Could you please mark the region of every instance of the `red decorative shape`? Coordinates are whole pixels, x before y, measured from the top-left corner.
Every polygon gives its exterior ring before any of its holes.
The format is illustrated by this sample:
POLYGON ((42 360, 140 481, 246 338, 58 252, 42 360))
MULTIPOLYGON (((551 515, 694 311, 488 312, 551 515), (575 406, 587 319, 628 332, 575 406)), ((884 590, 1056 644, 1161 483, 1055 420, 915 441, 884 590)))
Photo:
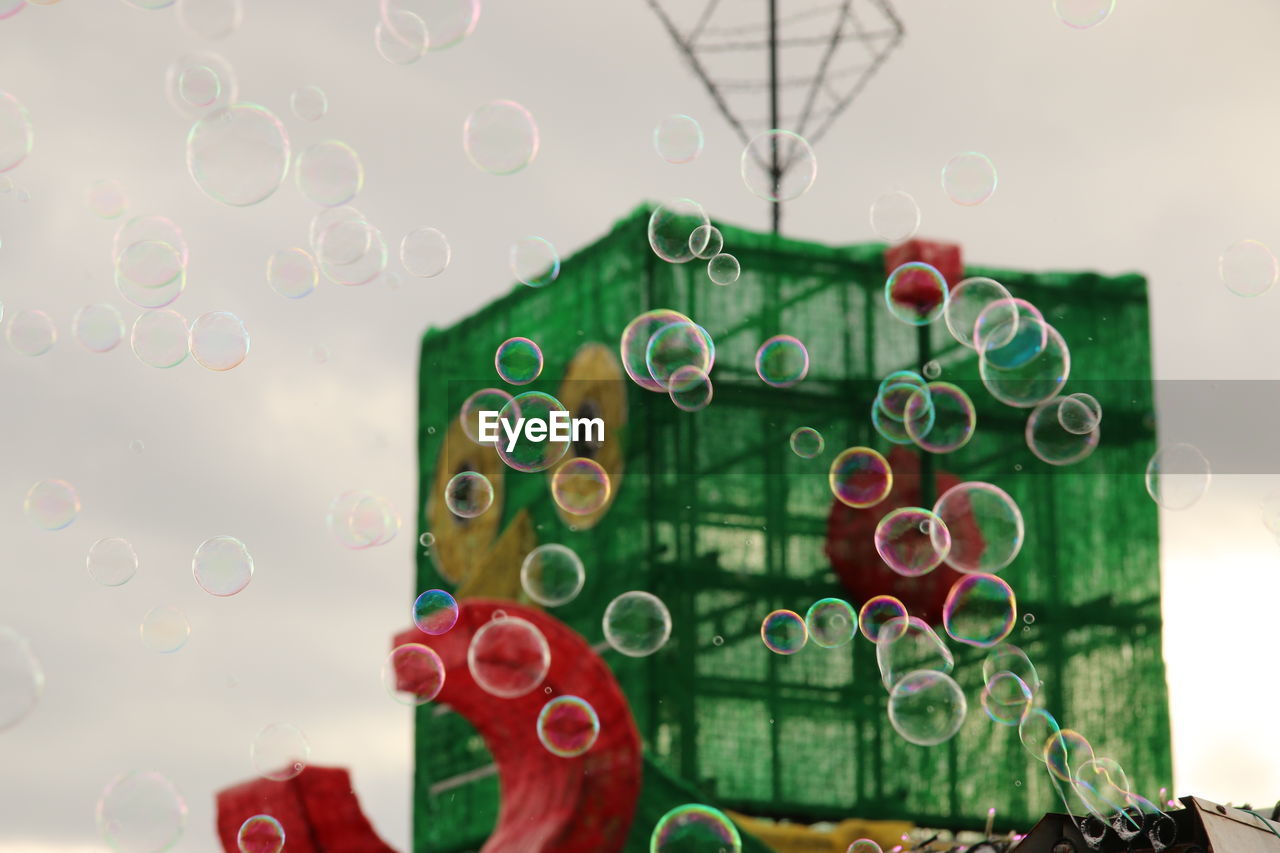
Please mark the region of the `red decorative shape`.
MULTIPOLYGON (((941 622, 943 606, 950 588, 963 575, 944 563, 928 574, 918 577, 905 577, 891 570, 875 550, 874 533, 879 521, 889 512, 900 507, 920 506, 921 488, 920 460, 917 454, 903 446, 896 446, 887 457, 894 476, 893 488, 882 502, 868 509, 854 509, 834 499, 828 519, 825 552, 841 582, 858 606, 876 595, 889 594, 901 600, 910 613, 935 625, 941 622)), ((961 482, 955 475, 937 470, 933 498, 961 482)), ((951 533, 968 537, 977 535, 971 516, 966 516, 951 533)))
POLYGON ((885 250, 885 268, 887 274, 907 262, 921 262, 929 264, 939 270, 947 282, 949 287, 954 287, 964 276, 964 271, 961 247, 957 244, 944 243, 918 239, 914 239, 885 250))
POLYGON ((395 853, 394 849, 380 840, 364 815, 353 790, 349 773, 345 769, 308 766, 298 777, 285 781, 258 779, 221 791, 217 796, 217 831, 226 853, 238 853, 237 833, 246 819, 259 814, 270 815, 280 822, 285 832, 285 849, 291 853, 395 853))
POLYGON ((580 635, 544 611, 507 601, 468 598, 459 602, 459 621, 443 636, 429 636, 414 627, 396 636, 394 644, 417 643, 433 648, 445 663, 446 681, 436 701, 463 715, 483 737, 497 765, 501 788, 501 802, 497 824, 482 853, 616 853, 623 849, 640 793, 643 765, 641 741, 628 704, 609 668, 580 635), (477 685, 467 666, 467 650, 474 632, 491 620, 496 610, 532 622, 544 635, 551 649, 550 669, 544 682, 525 696, 508 699, 492 696, 477 685), (562 759, 541 745, 536 732, 536 718, 547 701, 560 695, 576 695, 590 702, 602 723, 597 742, 582 756, 562 759))

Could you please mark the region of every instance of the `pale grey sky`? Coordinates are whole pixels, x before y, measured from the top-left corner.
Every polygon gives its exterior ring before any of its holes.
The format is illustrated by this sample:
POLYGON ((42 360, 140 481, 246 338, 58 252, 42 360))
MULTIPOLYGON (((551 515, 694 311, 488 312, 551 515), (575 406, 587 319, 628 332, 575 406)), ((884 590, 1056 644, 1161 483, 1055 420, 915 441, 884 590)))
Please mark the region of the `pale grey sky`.
MULTIPOLYGON (((179 851, 212 851, 212 792, 252 775, 247 746, 261 725, 287 719, 309 734, 316 763, 349 766, 367 811, 387 841, 408 848, 412 715, 383 695, 377 676, 391 632, 405 626, 413 581, 411 534, 370 552, 343 552, 324 531, 324 509, 337 492, 360 487, 388 496, 408 519, 414 514, 414 413, 418 340, 426 326, 447 326, 507 290, 506 247, 520 235, 543 234, 567 254, 593 240, 640 200, 691 195, 718 218, 764 228, 767 210, 740 183, 736 142, 642 0, 489 1, 469 42, 405 68, 386 64, 373 49, 374 0, 248 0, 241 30, 212 45, 183 32, 170 9, 143 13, 118 0, 66 0, 0 21, 0 86, 27 104, 37 132, 33 155, 10 175, 32 198, 0 197, 0 297, 7 313, 37 307, 54 316, 61 338, 50 354, 31 360, 0 347, 0 434, 9 453, 0 475, 0 525, 8 545, 0 582, 0 621, 28 635, 49 676, 42 704, 18 727, 0 735, 0 852, 97 850, 93 804, 107 780, 134 766, 163 770, 186 792, 192 815, 179 851), (262 269, 272 250, 303 244, 312 208, 290 184, 257 208, 229 209, 202 196, 184 168, 187 122, 164 100, 164 70, 180 54, 203 47, 221 52, 237 71, 242 99, 266 105, 285 120, 296 145, 341 138, 362 154, 367 183, 356 203, 395 243, 408 229, 431 224, 450 236, 455 261, 442 278, 350 289, 329 285, 294 303, 267 288, 262 269), (105 300, 136 316, 111 285, 111 224, 85 209, 84 189, 101 177, 124 182, 133 212, 169 215, 183 227, 192 249, 188 288, 174 306, 190 319, 214 309, 237 312, 253 334, 249 360, 226 375, 188 362, 169 372, 143 367, 126 348, 91 356, 70 337, 77 307, 105 300), (478 173, 463 156, 460 127, 472 107, 498 97, 525 103, 542 128, 542 151, 530 169, 506 179, 478 173), (197 543, 223 532, 246 541, 258 565, 252 585, 234 599, 212 599, 192 583, 188 566, 197 543), (74 525, 56 534, 34 529, 21 514, 25 489, 48 476, 77 485, 85 508, 74 525), (143 563, 136 579, 118 590, 95 586, 82 568, 86 548, 103 535, 130 538, 143 563), (664 164, 650 148, 653 125, 675 111, 699 118, 708 139, 702 158, 687 167, 664 164), (152 605, 184 607, 194 631, 182 653, 159 658, 140 647, 136 624, 152 605), (330 115, 311 125, 290 117, 289 93, 308 83, 328 92, 330 115), (313 346, 329 347, 328 363, 312 361, 313 346)), ((1161 378, 1276 378, 1278 292, 1247 301, 1226 293, 1215 277, 1220 250, 1246 236, 1280 245, 1275 203, 1280 7, 1263 0, 1120 0, 1113 18, 1093 31, 1073 32, 1055 19, 1049 0, 898 1, 908 39, 818 150, 818 182, 786 212, 789 235, 839 243, 872 239, 866 210, 879 193, 901 187, 920 201, 923 235, 960 242, 973 262, 1011 268, 1143 271, 1152 281, 1156 371, 1161 378), (983 150, 999 168, 999 191, 980 208, 957 208, 940 191, 937 171, 954 152, 983 150)), ((1164 519, 1166 636, 1179 792, 1258 805, 1280 796, 1280 756, 1274 737, 1275 684, 1264 675, 1275 643, 1274 602, 1280 599, 1280 547, 1258 522, 1257 499, 1280 484, 1280 468, 1271 477, 1219 477, 1198 507, 1164 519)), ((1163 419, 1167 439, 1211 443, 1215 427, 1257 417, 1245 407, 1163 419)))

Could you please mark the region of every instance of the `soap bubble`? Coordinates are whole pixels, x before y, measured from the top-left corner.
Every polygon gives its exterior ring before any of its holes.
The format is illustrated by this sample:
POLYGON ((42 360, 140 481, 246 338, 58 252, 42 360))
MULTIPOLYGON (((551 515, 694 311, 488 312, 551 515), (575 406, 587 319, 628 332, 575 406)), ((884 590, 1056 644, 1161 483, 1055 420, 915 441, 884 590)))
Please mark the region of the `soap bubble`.
POLYGON ((724 238, 719 229, 714 226, 708 225, 699 225, 689 234, 689 247, 694 256, 700 259, 708 260, 722 253, 724 245, 724 238))
POLYGON ((1060 731, 1060 727, 1053 715, 1042 708, 1031 707, 1026 710, 1018 724, 1019 739, 1028 753, 1040 762, 1045 763, 1044 746, 1051 737, 1056 737, 1060 731))
POLYGON ((1063 429, 1074 435, 1082 435, 1090 433, 1099 425, 1102 415, 1101 406, 1094 396, 1084 393, 1076 393, 1064 397, 1058 409, 1058 420, 1063 429))
POLYGON ((947 674, 933 670, 920 670, 902 677, 893 687, 888 704, 889 718, 892 726, 906 741, 923 746, 933 746, 949 740, 960 730, 967 712, 967 701, 959 685, 947 674))
POLYGON ((402 40, 415 38, 416 30, 404 31, 400 16, 404 14, 410 14, 419 19, 431 35, 431 51, 440 51, 459 44, 474 31, 481 11, 480 0, 379 0, 380 22, 389 28, 392 36, 402 40))
POLYGON ((527 236, 518 240, 511 246, 509 254, 509 263, 511 271, 518 281, 530 287, 539 288, 547 286, 558 278, 561 267, 560 257, 554 246, 544 238, 537 236, 527 236))
POLYGON ((954 668, 954 657, 945 643, 927 623, 916 617, 900 617, 882 624, 877 634, 876 647, 877 664, 882 677, 882 683, 886 689, 892 689, 906 674, 921 670, 926 670, 950 673, 954 668))
POLYGON ((246 819, 239 829, 237 836, 237 844, 241 853, 280 853, 285 843, 285 832, 280 822, 272 816, 261 814, 246 819))
POLYGON ((981 696, 981 704, 990 719, 999 725, 1010 726, 1017 726, 1032 702, 1032 692, 1021 678, 1011 672, 997 672, 985 684, 981 696))
POLYGON ((901 507, 888 512, 880 521, 875 530, 874 541, 877 552, 889 568, 905 577, 916 577, 929 573, 942 563, 950 551, 951 543, 949 528, 939 517, 929 510, 919 507, 901 507))
POLYGON ((703 133, 698 122, 687 115, 674 114, 666 117, 656 126, 653 135, 654 147, 660 157, 667 162, 673 164, 682 164, 689 163, 696 159, 702 151, 704 143, 703 133))
POLYGON ((641 314, 632 319, 624 329, 620 339, 620 353, 623 366, 629 376, 634 382, 647 390, 665 393, 668 389, 656 382, 650 374, 648 366, 648 352, 650 343, 655 335, 668 325, 675 323, 684 323, 694 325, 692 320, 683 314, 669 309, 655 309, 641 314))
POLYGON ((103 219, 114 219, 122 215, 128 206, 127 195, 123 185, 120 181, 112 179, 96 180, 89 188, 87 194, 87 205, 90 211, 96 216, 103 219))
POLYGON ((556 505, 567 513, 578 516, 589 515, 598 511, 607 504, 611 491, 610 479, 604 468, 595 460, 584 457, 574 457, 561 464, 554 472, 551 483, 551 492, 556 505))
POLYGON ((1039 691, 1041 683, 1037 670, 1025 652, 1020 648, 1008 643, 1001 643, 989 651, 983 661, 982 670, 983 682, 989 682, 998 672, 1010 672, 1018 676, 1028 688, 1033 695, 1039 691))
POLYGON ((995 573, 1009 565, 1021 550, 1025 535, 1025 526, 1022 513, 1016 502, 1007 492, 989 483, 972 481, 959 484, 947 490, 936 501, 933 511, 942 521, 950 536, 950 548, 945 559, 948 565, 962 572, 995 573))
POLYGON ((551 427, 554 418, 568 418, 568 411, 558 399, 542 392, 525 392, 514 397, 499 412, 499 428, 501 437, 497 444, 498 457, 509 467, 522 472, 542 471, 552 467, 564 457, 571 444, 571 435, 563 439, 552 438, 551 427), (522 429, 513 443, 507 436, 507 427, 516 425, 522 416, 527 422, 544 422, 547 428, 544 440, 533 440, 526 429, 522 429))
POLYGON ((153 608, 144 615, 139 627, 140 638, 144 646, 155 653, 170 654, 179 651, 185 644, 190 635, 190 624, 183 612, 176 607, 169 605, 161 605, 153 608))
POLYGON ((907 405, 917 389, 924 388, 927 384, 921 376, 913 371, 901 370, 890 373, 883 378, 878 387, 875 404, 878 409, 890 419, 900 422, 905 419, 907 405))
POLYGON ((989 648, 996 645, 1011 633, 1016 622, 1017 607, 1015 594, 1009 584, 997 576, 988 574, 967 574, 953 584, 944 604, 943 621, 947 634, 957 641, 980 648, 989 648))
POLYGON ((692 199, 680 198, 655 207, 651 213, 648 225, 648 237, 651 248, 663 260, 673 263, 686 263, 696 256, 691 246, 692 236, 698 228, 711 225, 709 219, 703 207, 692 199))
POLYGON ((1114 10, 1115 0, 1054 0, 1054 10, 1062 22, 1075 29, 1087 29, 1095 26, 1106 20, 1114 10))
POLYGON ((903 191, 898 190, 882 194, 872 204, 870 210, 870 223, 876 236, 892 244, 904 242, 914 236, 920 224, 921 216, 920 209, 913 196, 903 191))
POLYGON ((522 588, 532 600, 543 606, 559 606, 574 600, 585 584, 585 571, 582 561, 572 549, 560 544, 549 543, 538 546, 529 552, 522 563, 520 575, 522 588))
POLYGON ((219 535, 206 540, 197 547, 192 562, 192 571, 198 585, 212 595, 222 597, 234 595, 242 591, 251 580, 254 570, 254 562, 245 544, 233 536, 219 535))
POLYGON ((78 492, 70 483, 59 479, 45 479, 37 482, 29 488, 24 501, 24 511, 27 517, 35 526, 47 530, 61 530, 75 521, 81 508, 78 492))
POLYGON ((714 387, 707 373, 694 364, 678 368, 671 376, 668 391, 669 395, 674 404, 683 411, 698 411, 710 404, 714 395, 714 387))
POLYGON ((385 13, 375 26, 374 33, 375 48, 380 56, 389 63, 399 65, 409 65, 421 59, 430 49, 430 34, 426 23, 421 16, 407 10, 401 9, 385 13))
POLYGON ((827 597, 816 602, 806 611, 805 620, 809 638, 817 645, 823 648, 835 648, 844 645, 852 640, 858 628, 858 620, 857 615, 851 605, 842 599, 827 597))
POLYGON ((798 134, 786 130, 772 129, 759 133, 749 141, 740 158, 740 172, 744 183, 753 194, 766 201, 777 202, 793 200, 807 192, 816 180, 817 170, 816 158, 810 144, 798 134), (777 176, 773 173, 777 163, 777 176))
POLYGON ((309 741, 300 729, 290 723, 276 722, 266 726, 257 734, 250 747, 250 756, 252 764, 259 776, 274 781, 286 781, 300 775, 309 762, 311 749, 309 741))
POLYGON ((964 390, 951 383, 934 381, 912 392, 904 412, 903 422, 909 436, 921 449, 937 454, 954 452, 968 444, 976 428, 976 412, 973 402, 964 390))
POLYGON ((944 165, 941 176, 942 186, 949 199, 958 205, 967 206, 974 206, 982 204, 994 194, 997 184, 996 170, 989 157, 979 152, 970 151, 955 155, 944 165))
POLYGON ((742 847, 741 837, 735 825, 724 813, 712 807, 699 804, 685 804, 672 809, 662 816, 655 825, 650 837, 649 853, 741 853, 742 847))
MULTIPOLYGON (((900 626, 901 623, 894 620, 907 620, 907 610, 900 600, 890 595, 877 595, 867 600, 858 613, 858 627, 865 639, 877 643, 886 625, 900 626)), ((898 629, 893 627, 890 633, 898 629)))
POLYGON ((250 347, 250 337, 242 321, 234 314, 224 311, 205 313, 192 322, 189 334, 189 348, 192 356, 202 367, 215 372, 224 372, 240 365, 247 355, 250 347))
POLYGON ((179 21, 188 31, 197 36, 213 40, 224 38, 238 29, 243 19, 243 0, 178 0, 176 10, 179 21))
MULTIPOLYGON (((996 302, 1008 305, 1011 298, 1009 291, 997 281, 984 277, 971 277, 963 280, 951 289, 944 311, 944 318, 949 331, 956 341, 971 349, 976 349, 974 338, 975 325, 985 309, 996 302)), ((1015 323, 1008 331, 1009 338, 1016 329, 1015 323)))
POLYGON ((381 675, 384 687, 393 700, 401 704, 413 706, 426 704, 436 698, 442 689, 446 679, 445 667, 438 653, 425 645, 409 643, 396 646, 384 662, 381 675))
POLYGON ((503 342, 495 352, 495 368, 500 378, 512 385, 523 385, 532 382, 541 374, 543 367, 543 354, 538 345, 528 337, 513 337, 503 342))
POLYGON ((57 341, 57 330, 52 318, 41 310, 23 310, 11 315, 5 330, 6 340, 15 353, 28 357, 37 357, 45 354, 51 350, 57 341))
POLYGON ((1013 341, 1001 347, 980 348, 979 371, 984 386, 1000 402, 1012 407, 1031 408, 1057 395, 1070 375, 1070 354, 1066 343, 1057 330, 1033 317, 1021 317, 1018 321, 1018 331, 1013 341), (1008 363, 1012 351, 1026 352, 1020 346, 1028 338, 1044 340, 1043 348, 1028 357, 1017 356, 1018 365, 1008 368, 999 367, 1002 362, 1008 363))
POLYGON ((843 503, 856 509, 865 509, 880 503, 889 493, 893 484, 893 474, 888 462, 880 453, 868 447, 851 447, 841 452, 833 461, 829 471, 829 486, 835 497, 843 503))
POLYGON ((882 849, 878 843, 872 840, 863 838, 855 841, 846 849, 845 853, 883 853, 882 849))
POLYGON ((326 527, 338 542, 345 547, 355 550, 384 545, 393 540, 400 529, 401 521, 399 514, 387 499, 366 491, 349 491, 339 495, 331 502, 326 515, 326 527))
POLYGON ((142 313, 136 318, 131 331, 130 342, 134 353, 142 363, 152 367, 164 369, 174 367, 185 360, 189 352, 189 332, 185 318, 173 309, 159 309, 142 313))
MULTIPOLYGON (((1024 435, 1028 447, 1036 457, 1050 464, 1060 466, 1074 464, 1090 456, 1096 448, 1100 439, 1100 432, 1097 426, 1083 432, 1072 432, 1063 427, 1063 410, 1077 405, 1068 398, 1055 397, 1040 404, 1029 415, 1024 435)), ((1067 415, 1067 423, 1079 424, 1074 415, 1067 415)))
POLYGON ((103 790, 97 802, 95 815, 98 833, 111 850, 126 851, 160 851, 169 849, 181 840, 187 821, 188 807, 181 793, 169 779, 156 771, 133 771, 114 778, 103 790))
POLYGON ((805 620, 791 610, 776 610, 767 615, 761 624, 761 636, 765 646, 775 653, 786 655, 794 654, 802 649, 808 640, 808 632, 805 620))
POLYGON ((232 206, 251 206, 273 195, 286 178, 290 161, 290 142, 284 126, 272 112, 259 105, 242 103, 215 110, 201 119, 192 127, 187 140, 187 163, 190 174, 201 191, 211 199, 232 206))
POLYGON ((467 117, 463 129, 464 149, 468 157, 477 168, 494 175, 512 175, 527 167, 535 158, 539 149, 539 130, 531 113, 521 105, 511 100, 496 100, 478 107, 467 117))
POLYGON ((474 518, 480 516, 492 506, 494 495, 492 484, 483 474, 473 471, 462 471, 451 478, 445 488, 444 498, 447 508, 458 518, 474 518))
POLYGON ((0 732, 11 728, 23 720, 37 705, 44 689, 45 678, 42 666, 32 651, 26 638, 10 627, 0 625, 0 732))
POLYGON ((182 56, 172 62, 166 70, 164 86, 166 99, 178 114, 188 119, 195 119, 235 103, 238 98, 238 82, 235 72, 226 59, 218 54, 206 50, 182 56))
MULTIPOLYGON (((498 437, 495 441, 481 441, 479 420, 481 412, 501 412, 504 406, 513 399, 512 395, 500 389, 486 388, 472 393, 460 407, 459 420, 467 437, 476 444, 492 446, 503 438, 500 426, 497 431, 498 437)), ((514 411, 513 416, 518 419, 519 415, 518 411, 514 411)))
POLYGON ((732 254, 720 253, 711 257, 708 263, 708 276, 717 285, 726 286, 737 281, 740 275, 741 269, 739 261, 732 254))
POLYGON ((90 576, 99 584, 110 587, 123 585, 133 578, 138 568, 139 562, 136 552, 131 543, 124 539, 114 537, 100 539, 91 546, 86 556, 86 568, 90 576))
POLYGON ((528 694, 542 683, 550 668, 550 648, 541 631, 526 619, 496 615, 472 636, 468 651, 468 667, 478 686, 487 692, 500 698, 514 698, 528 694))
POLYGON ((342 212, 327 220, 318 233, 315 243, 315 252, 321 271, 328 280, 347 286, 361 286, 375 280, 385 272, 388 260, 388 248, 381 230, 361 217, 353 208, 345 207, 327 209, 342 212))
POLYGON ((537 719, 537 734, 542 745, 553 754, 566 759, 585 754, 596 742, 600 729, 599 717, 590 703, 580 697, 565 694, 546 702, 537 719))
POLYGON ((311 122, 319 120, 326 115, 328 107, 328 101, 326 93, 320 87, 313 85, 308 85, 299 88, 292 93, 290 99, 291 110, 295 116, 301 120, 311 122))
POLYGON ((662 326, 651 337, 645 354, 645 364, 651 378, 661 387, 670 390, 670 377, 682 367, 693 366, 705 374, 711 369, 713 356, 713 344, 704 329, 692 322, 673 322, 662 326))
POLYGON ((665 604, 655 596, 645 591, 628 591, 614 598, 606 609, 603 619, 603 629, 606 640, 612 648, 630 657, 643 657, 654 653, 667 643, 672 629, 670 614, 665 604))
POLYGON ((343 206, 350 202, 362 190, 364 179, 363 165, 357 152, 343 141, 327 140, 309 146, 298 154, 294 168, 296 185, 303 196, 314 203, 327 207, 343 206))
POLYGON ((459 607, 454 597, 446 591, 438 589, 432 589, 424 592, 415 599, 411 614, 417 628, 428 635, 437 636, 446 633, 455 625, 459 616, 459 607))
POLYGON ((1184 510, 1197 503, 1209 487, 1211 474, 1209 462, 1195 446, 1184 443, 1176 443, 1160 447, 1147 464, 1145 479, 1147 492, 1158 505, 1167 510, 1184 510))
POLYGON ((1070 729, 1064 729, 1052 735, 1043 743, 1042 752, 1043 758, 1051 773, 1058 779, 1069 784, 1073 781, 1075 769, 1081 767, 1084 763, 1095 759, 1094 751, 1088 740, 1078 732, 1070 729))
POLYGON ((451 260, 451 247, 445 235, 437 229, 429 227, 421 227, 407 233, 401 241, 400 250, 400 259, 406 271, 417 277, 430 278, 440 275, 448 266, 451 260))
POLYGON ((823 452, 825 445, 825 440, 819 431, 811 427, 800 427, 792 432, 789 440, 791 449, 797 456, 807 459, 815 458, 823 452))
POLYGON ((102 303, 83 306, 75 314, 72 327, 74 336, 81 345, 90 352, 103 353, 113 350, 124 337, 124 326, 120 312, 113 305, 102 303))
POLYGON ((777 335, 765 341, 757 351, 755 359, 756 372, 765 383, 773 387, 790 387, 800 382, 807 376, 810 365, 809 352, 801 341, 791 335, 777 335))
POLYGON ((306 296, 313 292, 318 282, 318 270, 315 261, 308 252, 300 248, 289 248, 276 251, 268 260, 266 273, 268 282, 274 291, 288 299, 298 299, 306 296))
POLYGON ((915 326, 924 326, 936 321, 943 313, 948 303, 949 292, 947 283, 941 272, 931 265, 923 262, 908 262, 896 267, 887 278, 884 292, 885 302, 892 316, 904 323, 915 326))
POLYGON ((33 147, 34 133, 29 113, 21 101, 8 92, 0 91, 0 174, 9 171, 25 160, 33 147))

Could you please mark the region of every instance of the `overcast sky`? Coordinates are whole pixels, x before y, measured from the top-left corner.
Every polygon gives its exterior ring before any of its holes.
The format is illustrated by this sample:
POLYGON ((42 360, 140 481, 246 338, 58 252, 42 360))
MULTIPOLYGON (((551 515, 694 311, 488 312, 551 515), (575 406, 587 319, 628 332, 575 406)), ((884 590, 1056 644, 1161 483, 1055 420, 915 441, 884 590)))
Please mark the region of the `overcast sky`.
MULTIPOLYGON (((214 44, 183 31, 171 9, 143 13, 117 0, 66 0, 0 21, 0 86, 27 104, 37 133, 33 155, 9 175, 31 200, 0 194, 0 297, 7 313, 37 307, 55 318, 61 339, 47 356, 26 359, 0 346, 1 527, 7 547, 0 577, 0 621, 28 635, 49 677, 42 703, 19 727, 0 735, 0 853, 98 850, 92 811, 100 789, 113 775, 134 767, 161 769, 186 792, 192 815, 180 851, 212 851, 212 793, 252 775, 247 746, 264 723, 287 719, 308 733, 316 763, 350 767, 366 810, 388 842, 407 850, 410 829, 411 713, 382 695, 377 670, 413 596, 413 535, 365 552, 342 551, 324 531, 325 506, 339 492, 360 487, 388 497, 408 520, 414 515, 416 358, 424 328, 449 325, 509 289, 506 248, 518 236, 541 233, 567 254, 593 240, 642 199, 694 196, 717 218, 765 228, 767 211, 738 178, 739 145, 642 0, 490 1, 471 40, 406 68, 386 64, 373 49, 374 0, 248 0, 242 27, 214 44), (201 195, 184 168, 187 121, 163 97, 164 70, 182 53, 208 47, 235 67, 242 99, 262 103, 285 119, 295 145, 341 138, 362 155, 367 183, 356 203, 394 241, 411 228, 432 224, 450 236, 455 261, 442 278, 348 288, 327 285, 296 303, 281 298, 264 283, 264 261, 275 249, 304 244, 313 207, 290 185, 253 209, 226 208, 201 195), (174 306, 190 319, 210 310, 234 310, 253 334, 249 360, 223 375, 188 362, 169 372, 142 366, 126 346, 91 356, 70 337, 76 308, 105 300, 136 316, 112 285, 110 246, 115 224, 94 218, 83 203, 87 185, 105 177, 124 182, 132 213, 169 215, 183 227, 191 247, 188 289, 174 306), (477 104, 512 98, 530 108, 542 130, 542 151, 530 169, 506 179, 479 173, 464 158, 460 126, 477 104), (247 542, 258 570, 241 595, 216 600, 193 585, 188 568, 196 544, 219 533, 247 542), (32 528, 21 500, 31 483, 52 476, 75 483, 85 507, 73 526, 54 534, 32 528), (142 561, 138 577, 120 589, 99 588, 83 571, 86 548, 104 535, 130 538, 142 561), (707 149, 694 165, 670 166, 653 154, 650 132, 661 117, 681 111, 702 121, 707 149), (157 603, 183 607, 194 627, 187 649, 166 658, 145 651, 136 637, 140 616, 157 603), (289 93, 309 83, 329 94, 330 115, 311 125, 289 115, 289 93)), ((920 201, 923 234, 962 243, 971 262, 1005 268, 1140 271, 1151 278, 1156 372, 1164 379, 1274 379, 1280 356, 1280 293, 1243 301, 1220 286, 1215 269, 1222 248, 1247 236, 1280 245, 1276 210, 1280 7, 1264 0, 1121 0, 1112 19, 1091 32, 1071 31, 1055 18, 1049 0, 898 1, 908 38, 818 150, 818 182, 786 212, 788 234, 839 244, 873 239, 866 210, 879 193, 901 187, 920 201), (954 206, 939 189, 938 170, 954 152, 982 150, 1000 171, 997 194, 978 209, 954 206)), ((1165 623, 1179 793, 1260 805, 1280 797, 1280 760, 1275 742, 1274 603, 1280 599, 1280 546, 1259 522, 1257 500, 1280 483, 1274 464, 1260 476, 1219 476, 1199 506, 1163 519, 1165 623)), ((1274 398, 1260 382, 1257 403, 1162 412, 1162 439, 1212 444, 1226 431, 1248 435, 1275 458, 1274 398)))

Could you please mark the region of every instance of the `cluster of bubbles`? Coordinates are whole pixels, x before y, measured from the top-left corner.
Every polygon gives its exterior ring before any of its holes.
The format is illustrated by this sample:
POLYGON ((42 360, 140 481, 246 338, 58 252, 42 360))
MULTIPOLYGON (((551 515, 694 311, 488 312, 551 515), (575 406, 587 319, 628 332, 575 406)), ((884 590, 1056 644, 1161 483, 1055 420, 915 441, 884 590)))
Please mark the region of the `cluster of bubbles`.
POLYGON ((670 263, 683 264, 696 259, 706 261, 708 278, 716 285, 727 286, 737 282, 741 273, 741 265, 736 256, 726 252, 723 232, 711 222, 704 209, 698 202, 687 198, 679 198, 655 207, 648 222, 648 237, 651 247, 657 256, 670 263))
POLYGON ((368 491, 357 490, 341 493, 331 501, 326 516, 326 526, 333 538, 346 548, 358 550, 385 545, 394 539, 401 526, 401 519, 398 512, 388 499, 368 491))
POLYGON ((685 411, 699 411, 712 401, 714 391, 710 375, 715 359, 715 343, 704 328, 682 313, 669 309, 656 309, 642 313, 631 320, 624 329, 619 343, 622 364, 629 377, 642 388, 657 393, 666 393, 677 407, 685 411))

